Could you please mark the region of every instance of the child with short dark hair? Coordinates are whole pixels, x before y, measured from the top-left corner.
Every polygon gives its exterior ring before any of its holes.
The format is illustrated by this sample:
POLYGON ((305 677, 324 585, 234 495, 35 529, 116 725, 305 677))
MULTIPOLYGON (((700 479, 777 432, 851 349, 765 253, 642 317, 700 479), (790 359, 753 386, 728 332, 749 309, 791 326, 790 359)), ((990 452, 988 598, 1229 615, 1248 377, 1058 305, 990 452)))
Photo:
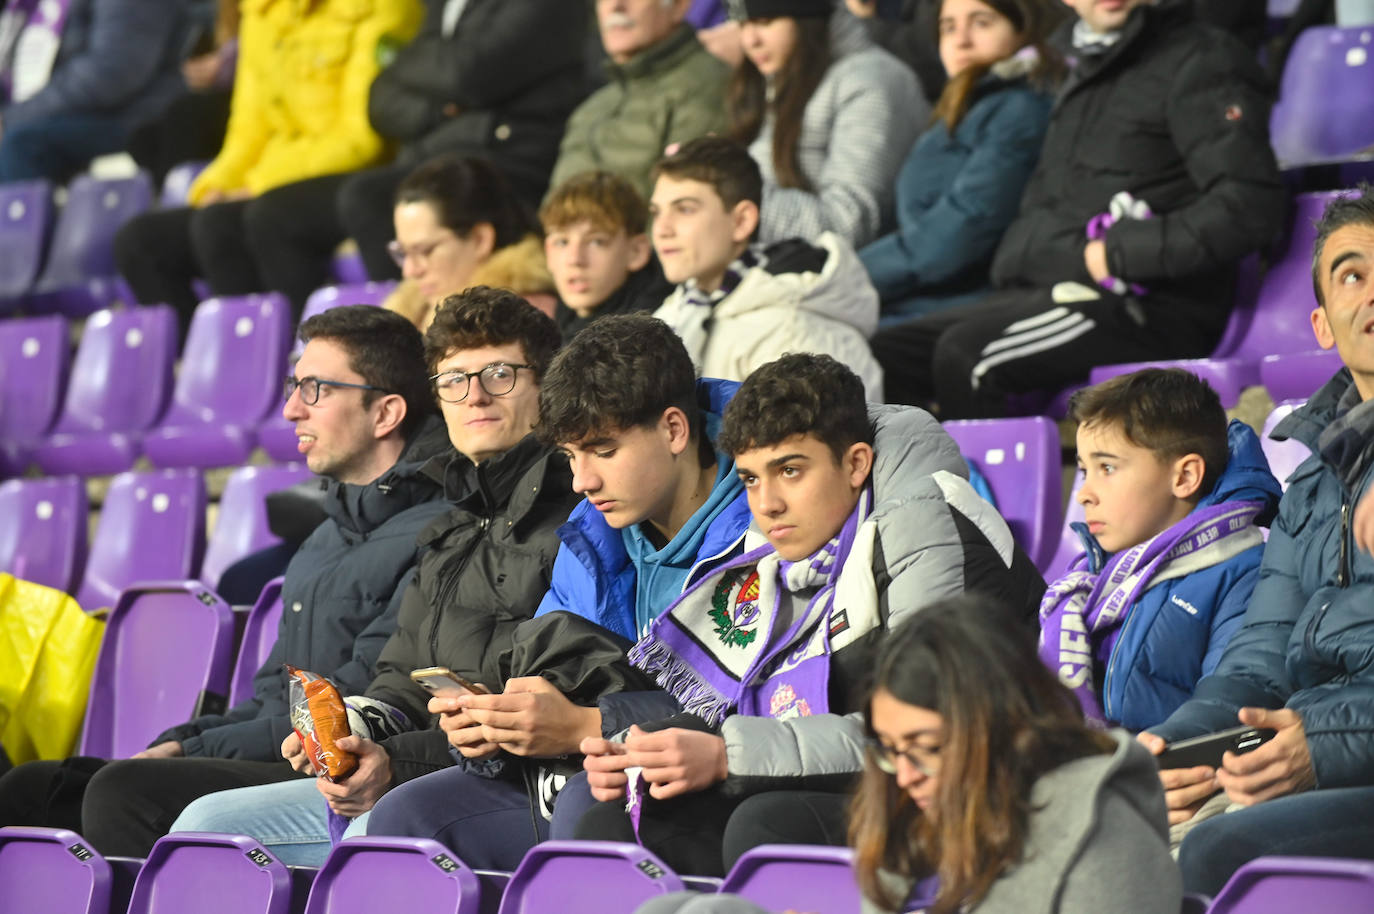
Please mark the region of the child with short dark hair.
POLYGON ((877 326, 878 296, 851 245, 832 232, 824 232, 814 241, 794 238, 762 246, 751 244, 758 232, 764 185, 758 164, 742 146, 720 137, 706 136, 685 144, 655 165, 653 194, 650 205, 652 240, 667 280, 678 286, 654 314, 669 324, 682 338, 698 370, 706 376, 740 380, 760 366, 788 352, 816 352, 830 355, 855 369, 870 400, 881 400, 881 372, 866 342, 877 326))
POLYGON ((634 186, 621 176, 604 171, 590 171, 573 176, 552 190, 538 213, 545 235, 544 246, 547 264, 558 292, 559 302, 554 316, 565 342, 596 319, 614 314, 656 310, 673 290, 654 257, 647 233, 648 206, 634 186))
POLYGON ((1216 392, 1192 373, 1178 369, 1145 369, 1077 392, 1070 401, 1070 417, 1077 422, 1078 467, 1084 478, 1076 498, 1084 506, 1085 522, 1073 524, 1086 550, 1048 590, 1041 606, 1041 657, 1076 694, 1087 716, 1101 725, 1120 725, 1137 731, 1160 722, 1189 697, 1198 681, 1214 669, 1229 639, 1239 627, 1258 574, 1264 542, 1257 524, 1268 524, 1281 494, 1253 431, 1236 420, 1228 424, 1216 392))

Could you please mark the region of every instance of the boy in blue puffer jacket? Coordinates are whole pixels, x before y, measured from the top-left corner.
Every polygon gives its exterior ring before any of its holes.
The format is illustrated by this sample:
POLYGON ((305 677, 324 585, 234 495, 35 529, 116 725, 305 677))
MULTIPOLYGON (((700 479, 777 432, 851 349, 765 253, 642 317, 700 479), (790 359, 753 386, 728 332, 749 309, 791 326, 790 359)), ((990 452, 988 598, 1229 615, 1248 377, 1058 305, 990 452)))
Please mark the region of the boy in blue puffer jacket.
POLYGON ((1183 370, 1146 369, 1080 391, 1070 400, 1070 415, 1077 423, 1078 466, 1085 479, 1076 497, 1084 506, 1086 523, 1074 525, 1086 549, 1048 589, 1041 605, 1041 658, 1077 696, 1088 719, 1137 731, 1159 723, 1190 697, 1197 682, 1214 669, 1230 637, 1240 624, 1257 578, 1264 539, 1257 525, 1268 525, 1281 494, 1254 433, 1239 421, 1228 424, 1217 394, 1203 381, 1183 370))

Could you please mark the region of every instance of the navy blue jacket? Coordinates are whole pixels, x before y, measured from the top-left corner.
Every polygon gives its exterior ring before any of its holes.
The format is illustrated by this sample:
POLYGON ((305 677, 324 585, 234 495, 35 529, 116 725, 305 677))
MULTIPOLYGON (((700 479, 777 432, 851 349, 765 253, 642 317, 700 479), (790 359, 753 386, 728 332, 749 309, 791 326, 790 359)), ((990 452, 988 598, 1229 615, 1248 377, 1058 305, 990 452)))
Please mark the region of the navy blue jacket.
MULTIPOLYGON (((1263 545, 1258 544, 1223 562, 1180 578, 1165 581, 1145 591, 1128 612, 1120 636, 1110 656, 1103 682, 1103 707, 1108 718, 1135 732, 1161 722, 1192 695, 1199 680, 1213 672, 1241 622, 1258 578, 1263 545)), ((1233 420, 1228 430, 1229 460, 1209 495, 1200 500, 1198 508, 1245 501, 1263 504, 1258 519, 1266 522, 1274 515, 1281 493, 1278 481, 1272 476, 1257 435, 1245 424, 1233 420)), ((1088 536, 1086 528, 1076 524, 1080 537, 1088 536)))
POLYGON ((897 231, 882 237, 860 250, 860 257, 884 304, 915 297, 936 297, 988 286, 990 261, 1004 231, 1016 216, 1021 196, 1038 160, 1053 98, 1031 87, 1024 78, 1005 80, 989 73, 977 89, 978 95, 951 136, 942 120, 936 123, 917 139, 899 174, 896 190, 897 231))
POLYGON ((1239 725, 1235 713, 1243 706, 1292 709, 1301 714, 1318 788, 1374 785, 1374 586, 1374 558, 1355 547, 1348 517, 1374 477, 1374 442, 1367 435, 1336 464, 1333 448, 1322 454, 1318 437, 1360 401, 1348 370, 1344 369, 1273 430, 1275 439, 1295 438, 1315 452, 1292 473, 1264 553, 1259 578, 1241 629, 1234 636, 1214 674, 1201 681, 1191 699, 1153 731, 1170 741, 1239 725))

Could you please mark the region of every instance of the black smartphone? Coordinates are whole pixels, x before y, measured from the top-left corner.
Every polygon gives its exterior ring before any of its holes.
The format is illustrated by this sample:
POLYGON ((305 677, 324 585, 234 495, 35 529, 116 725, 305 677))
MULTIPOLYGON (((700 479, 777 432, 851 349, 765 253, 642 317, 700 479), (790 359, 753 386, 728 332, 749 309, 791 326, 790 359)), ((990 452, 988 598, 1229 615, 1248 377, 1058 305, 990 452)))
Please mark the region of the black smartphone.
POLYGON ((1167 744, 1163 753, 1156 758, 1160 769, 1182 769, 1205 765, 1219 768, 1225 751, 1241 754, 1254 750, 1276 736, 1274 729, 1242 726, 1167 744))

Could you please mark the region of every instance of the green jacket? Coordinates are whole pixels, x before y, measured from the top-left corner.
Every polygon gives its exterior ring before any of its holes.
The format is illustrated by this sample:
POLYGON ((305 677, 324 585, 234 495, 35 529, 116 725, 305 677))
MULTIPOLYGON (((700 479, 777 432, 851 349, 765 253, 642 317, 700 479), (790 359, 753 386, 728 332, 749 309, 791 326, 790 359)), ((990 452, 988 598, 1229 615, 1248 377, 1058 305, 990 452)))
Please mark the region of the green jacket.
POLYGON ((607 63, 609 83, 589 97, 569 118, 550 184, 552 189, 574 174, 600 168, 620 175, 632 182, 646 198, 650 195, 649 172, 667 145, 726 130, 724 98, 729 72, 727 66, 704 49, 689 26, 681 25, 665 39, 622 64, 607 63))

